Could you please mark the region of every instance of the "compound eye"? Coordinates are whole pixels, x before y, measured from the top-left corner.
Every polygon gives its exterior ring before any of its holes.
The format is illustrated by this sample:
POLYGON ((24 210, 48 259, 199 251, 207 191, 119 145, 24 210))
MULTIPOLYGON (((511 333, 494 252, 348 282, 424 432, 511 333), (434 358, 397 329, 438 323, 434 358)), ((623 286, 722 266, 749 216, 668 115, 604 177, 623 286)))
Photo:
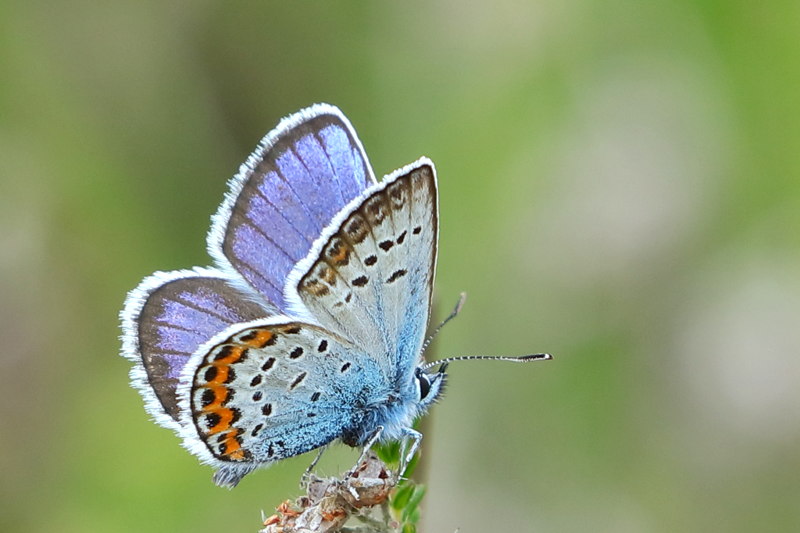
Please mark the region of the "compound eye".
POLYGON ((416 377, 419 383, 420 400, 424 399, 428 394, 430 392, 431 384, 427 374, 424 372, 418 369, 416 373, 416 377))

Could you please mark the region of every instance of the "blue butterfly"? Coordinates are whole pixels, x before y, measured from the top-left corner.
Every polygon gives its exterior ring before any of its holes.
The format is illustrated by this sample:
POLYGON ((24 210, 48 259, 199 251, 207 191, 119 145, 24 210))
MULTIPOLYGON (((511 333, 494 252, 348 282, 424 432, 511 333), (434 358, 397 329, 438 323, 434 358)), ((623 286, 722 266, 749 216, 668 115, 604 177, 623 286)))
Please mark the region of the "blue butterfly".
MULTIPOLYGON (((443 393, 446 363, 459 357, 426 364, 421 357, 430 310, 438 241, 438 207, 436 173, 432 162, 424 157, 377 182, 361 144, 347 118, 335 107, 319 103, 284 119, 260 144, 231 181, 225 199, 213 218, 206 245, 216 267, 153 273, 128 295, 122 314, 123 355, 134 362, 130 380, 145 399, 146 408, 158 423, 175 431, 192 454, 216 469, 214 483, 231 488, 255 468, 318 448, 338 439, 351 446, 363 446, 374 440, 411 440, 410 458, 422 436, 411 425, 443 393)), ((521 361, 550 358, 541 354, 506 360, 521 361)))

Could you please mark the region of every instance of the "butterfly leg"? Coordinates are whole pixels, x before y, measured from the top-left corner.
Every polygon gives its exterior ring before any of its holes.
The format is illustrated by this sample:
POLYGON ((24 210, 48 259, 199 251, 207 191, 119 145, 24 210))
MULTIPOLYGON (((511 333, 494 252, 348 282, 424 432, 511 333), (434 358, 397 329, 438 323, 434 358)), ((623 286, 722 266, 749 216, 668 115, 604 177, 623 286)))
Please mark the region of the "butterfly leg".
POLYGON ((327 446, 321 446, 315 458, 307 468, 301 477, 300 485, 301 489, 307 488, 311 481, 313 476, 312 472, 316 466, 327 448, 327 446))
MULTIPOLYGON (((344 475, 343 479, 348 478, 358 472, 361 465, 366 460, 367 456, 371 450, 371 448, 379 439, 384 429, 384 426, 378 426, 369 437, 364 446, 358 460, 352 468, 344 475)), ((358 494, 351 486, 350 491, 357 501, 359 498, 358 494)))
POLYGON ((384 427, 379 425, 370 436, 366 442, 362 451, 361 455, 356 463, 356 467, 362 463, 365 459, 372 446, 378 441, 383 431, 384 427))
POLYGON ((421 433, 410 428, 407 428, 404 432, 401 454, 401 463, 399 472, 402 474, 404 472, 416 453, 422 438, 422 434, 421 433))
POLYGON ((357 461, 353 467, 348 473, 348 475, 356 471, 360 465, 364 462, 373 445, 378 441, 383 431, 384 427, 379 425, 370 435, 363 446, 362 451, 357 461))

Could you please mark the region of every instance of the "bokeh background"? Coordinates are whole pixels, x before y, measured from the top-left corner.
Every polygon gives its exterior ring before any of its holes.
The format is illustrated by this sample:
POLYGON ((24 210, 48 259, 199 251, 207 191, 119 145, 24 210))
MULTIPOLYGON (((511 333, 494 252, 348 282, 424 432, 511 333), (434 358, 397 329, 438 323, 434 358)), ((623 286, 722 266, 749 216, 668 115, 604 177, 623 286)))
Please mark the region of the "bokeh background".
MULTIPOLYGON (((0 3, 0 360, 3 370, 0 433, 0 531, 8 532, 256 531, 263 511, 298 493, 296 482, 309 456, 251 475, 231 493, 211 485, 210 471, 182 449, 174 435, 148 421, 139 396, 127 384, 128 363, 118 356, 118 313, 126 293, 150 272, 208 264, 204 234, 230 177, 261 137, 282 117, 316 101, 339 105, 355 124, 379 176, 426 154, 436 162, 440 178, 441 238, 437 288, 441 316, 464 289, 470 296, 462 315, 441 333, 436 355, 554 353, 556 361, 523 367, 499 363, 453 365, 448 395, 428 419, 424 452, 428 467, 423 530, 571 532, 800 531, 800 2, 594 0, 462 2, 6 2, 0 3)), ((356 453, 341 448, 326 456, 323 474, 350 466, 356 453)))

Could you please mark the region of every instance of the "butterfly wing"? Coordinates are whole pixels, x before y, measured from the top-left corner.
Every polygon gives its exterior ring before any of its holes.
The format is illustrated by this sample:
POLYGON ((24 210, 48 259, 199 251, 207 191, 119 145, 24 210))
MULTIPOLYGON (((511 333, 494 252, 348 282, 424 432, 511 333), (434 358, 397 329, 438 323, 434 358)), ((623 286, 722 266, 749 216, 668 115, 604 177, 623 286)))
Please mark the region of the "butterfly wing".
POLYGON ((424 158, 397 171, 366 191, 337 215, 304 260, 290 273, 286 296, 291 315, 300 316, 309 313, 322 327, 335 332, 381 361, 384 374, 395 383, 407 383, 418 360, 429 316, 435 267, 438 230, 438 210, 435 172, 432 162, 424 158))
POLYGON ((329 105, 319 104, 303 110, 283 120, 278 127, 265 137, 231 182, 226 198, 214 218, 208 241, 209 253, 223 270, 238 272, 246 281, 239 288, 259 295, 280 310, 285 311, 284 288, 287 276, 294 266, 307 255, 318 236, 340 210, 375 182, 367 157, 350 123, 338 109, 329 105))
POLYGON ((214 218, 208 240, 210 253, 222 268, 157 273, 144 280, 128 297, 122 314, 124 355, 136 363, 132 373, 133 383, 145 398, 149 411, 162 424, 175 428, 178 407, 175 392, 177 377, 191 355, 199 346, 232 324, 281 313, 285 277, 297 261, 303 258, 323 228, 345 204, 375 181, 362 147, 349 122, 336 107, 320 104, 303 110, 282 121, 277 128, 265 137, 231 182, 229 193, 214 218))
POLYGON ((382 380, 376 361, 343 339, 314 325, 277 319, 268 319, 234 327, 194 356, 183 377, 179 392, 185 417, 183 423, 184 442, 193 453, 218 469, 214 479, 217 484, 231 487, 256 467, 312 450, 342 436, 350 426, 357 423, 365 405, 387 394, 389 385, 382 380))
MULTIPOLYGON (((231 182, 229 194, 213 219, 208 248, 219 268, 154 274, 128 295, 123 313, 123 355, 135 362, 131 378, 158 423, 179 432, 187 449, 218 469, 215 482, 230 487, 256 466, 302 453, 340 437, 358 443, 376 420, 358 420, 373 406, 387 401, 400 383, 410 383, 428 319, 436 255, 438 224, 435 172, 427 158, 398 171, 377 185, 363 149, 348 120, 335 107, 317 104, 286 119, 267 136, 231 182)), ((393 418, 398 426, 407 424, 413 410, 393 418)))
POLYGON ((230 285, 230 280, 215 269, 198 269, 156 273, 145 279, 137 288, 130 292, 121 315, 123 330, 123 355, 135 363, 131 373, 132 383, 143 396, 148 410, 159 423, 174 430, 178 430, 179 408, 176 390, 183 370, 197 349, 221 331, 236 323, 247 322, 266 315, 265 310, 258 305, 244 300, 239 292, 230 285))

